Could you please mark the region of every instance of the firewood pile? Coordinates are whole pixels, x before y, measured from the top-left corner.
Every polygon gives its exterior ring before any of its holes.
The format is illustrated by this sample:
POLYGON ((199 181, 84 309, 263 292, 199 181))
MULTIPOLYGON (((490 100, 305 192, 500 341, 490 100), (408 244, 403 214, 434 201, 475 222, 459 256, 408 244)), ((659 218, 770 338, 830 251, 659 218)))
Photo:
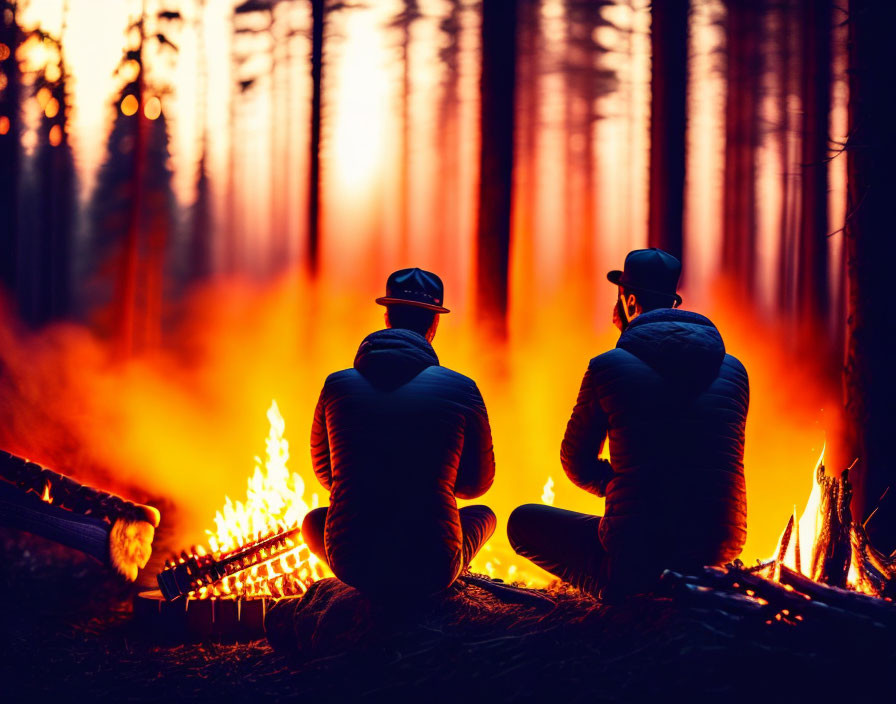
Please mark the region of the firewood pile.
POLYGON ((851 488, 848 469, 839 477, 828 475, 819 461, 812 493, 805 511, 798 521, 793 514, 783 532, 774 558, 750 567, 738 561, 723 567, 707 567, 695 575, 666 570, 661 579, 660 593, 691 607, 706 610, 743 624, 821 629, 838 626, 847 630, 864 627, 896 631, 896 557, 883 554, 870 543, 864 526, 854 521, 850 510, 851 488), (806 545, 807 534, 812 540, 806 545))

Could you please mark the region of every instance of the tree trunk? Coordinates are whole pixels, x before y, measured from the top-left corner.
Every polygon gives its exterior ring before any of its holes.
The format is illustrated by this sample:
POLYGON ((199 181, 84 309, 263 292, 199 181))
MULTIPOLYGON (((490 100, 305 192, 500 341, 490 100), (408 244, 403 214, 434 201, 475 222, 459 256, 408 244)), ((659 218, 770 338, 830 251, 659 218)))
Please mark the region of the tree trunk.
POLYGON ((135 348, 138 280, 139 271, 141 220, 146 132, 144 122, 144 92, 142 55, 142 51, 136 92, 137 110, 134 116, 132 163, 130 182, 131 201, 129 206, 127 231, 119 273, 120 278, 117 299, 119 309, 118 320, 119 353, 122 357, 127 358, 133 354, 135 348))
POLYGON ((723 228, 722 269, 733 282, 739 294, 752 298, 755 286, 756 237, 756 176, 755 153, 759 138, 758 130, 759 81, 761 66, 759 38, 763 5, 762 0, 726 0, 728 14, 726 24, 727 52, 727 89, 725 105, 725 151, 723 185, 723 228))
POLYGON ((798 303, 797 308, 803 340, 827 350, 829 338, 825 321, 828 311, 828 273, 827 269, 828 199, 829 118, 831 106, 831 41, 832 3, 828 0, 800 0, 800 25, 802 29, 802 82, 801 217, 799 237, 797 284, 798 303))
POLYGON ((648 236, 649 246, 664 249, 680 259, 683 253, 683 216, 686 146, 685 141, 689 1, 685 0, 668 0, 651 4, 651 48, 652 52, 649 194, 649 213, 648 236))
POLYGON ((793 260, 794 236, 792 221, 795 205, 793 175, 793 161, 791 153, 792 135, 789 99, 794 92, 794 76, 796 72, 794 53, 791 49, 793 38, 797 33, 794 9, 791 0, 782 0, 779 4, 779 43, 780 53, 778 57, 779 144, 781 200, 777 262, 776 298, 779 308, 789 313, 793 311, 794 293, 794 264, 793 260))
POLYGON ((460 40, 463 6, 460 0, 452 0, 448 14, 440 23, 440 29, 445 39, 439 57, 445 71, 438 110, 440 124, 436 143, 437 163, 436 181, 440 184, 439 193, 436 199, 436 258, 448 271, 455 271, 458 264, 458 234, 459 230, 458 205, 460 194, 459 172, 461 143, 460 136, 460 67, 461 49, 460 40))
POLYGON ((514 155, 514 112, 516 45, 516 0, 482 0, 482 65, 480 87, 480 175, 477 229, 477 313, 480 323, 500 338, 506 337, 507 327, 508 297, 514 155))
POLYGON ((309 165, 307 221, 307 269, 310 276, 315 277, 319 270, 320 260, 320 154, 323 47, 326 13, 325 0, 311 0, 312 16, 312 40, 311 63, 312 91, 309 165))
POLYGON ((887 487, 890 494, 868 526, 868 534, 877 547, 888 554, 896 545, 896 499, 893 486, 896 475, 892 436, 896 413, 896 365, 893 361, 893 333, 896 328, 896 309, 893 305, 893 264, 896 259, 896 241, 893 236, 893 195, 896 191, 896 71, 896 45, 891 34, 896 23, 896 3, 873 0, 851 0, 849 10, 849 135, 847 147, 848 192, 848 215, 846 231, 848 279, 848 303, 845 387, 849 442, 859 462, 854 475, 855 500, 854 514, 861 522, 874 510, 887 487))
POLYGON ((22 35, 15 13, 15 3, 3 0, 0 3, 0 43, 7 49, 0 57, 0 71, 6 80, 6 85, 0 92, 0 287, 5 288, 8 295, 15 295, 18 283, 19 234, 19 191, 21 175, 21 124, 20 105, 21 91, 19 66, 16 52, 22 40, 22 35))

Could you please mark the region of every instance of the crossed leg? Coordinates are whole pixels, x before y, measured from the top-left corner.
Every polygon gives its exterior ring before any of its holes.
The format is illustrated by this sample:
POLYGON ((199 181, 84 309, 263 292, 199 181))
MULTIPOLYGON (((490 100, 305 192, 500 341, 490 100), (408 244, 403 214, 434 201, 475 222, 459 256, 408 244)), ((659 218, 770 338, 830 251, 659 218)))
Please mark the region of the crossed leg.
POLYGON ((507 529, 509 541, 516 553, 563 580, 582 590, 597 596, 606 581, 607 555, 599 539, 600 517, 539 504, 526 504, 515 509, 509 518, 507 529))

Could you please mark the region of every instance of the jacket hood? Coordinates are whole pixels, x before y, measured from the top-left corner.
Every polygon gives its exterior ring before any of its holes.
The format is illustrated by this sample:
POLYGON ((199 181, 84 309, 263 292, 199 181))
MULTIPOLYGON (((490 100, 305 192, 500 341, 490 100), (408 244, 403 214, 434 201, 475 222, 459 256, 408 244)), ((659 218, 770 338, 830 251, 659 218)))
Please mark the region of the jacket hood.
POLYGON ((354 361, 354 368, 372 384, 378 388, 385 390, 391 390, 399 387, 411 380, 426 368, 439 365, 439 360, 431 345, 422 335, 405 329, 391 328, 378 331, 369 335, 362 341, 354 361))
POLYGON ((616 347, 626 350, 637 357, 652 368, 682 392, 696 394, 706 389, 717 377, 726 353, 723 341, 716 327, 708 318, 693 312, 674 309, 659 309, 639 315, 620 337, 616 347))

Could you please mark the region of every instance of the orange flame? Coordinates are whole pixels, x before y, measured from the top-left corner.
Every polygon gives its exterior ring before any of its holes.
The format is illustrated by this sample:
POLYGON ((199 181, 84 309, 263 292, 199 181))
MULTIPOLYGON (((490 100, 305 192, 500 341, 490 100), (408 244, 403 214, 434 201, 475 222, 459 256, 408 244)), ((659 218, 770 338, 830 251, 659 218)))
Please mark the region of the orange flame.
MULTIPOLYGON (((264 463, 256 456, 254 473, 248 481, 246 501, 233 501, 225 495, 225 505, 215 516, 215 531, 207 530, 210 552, 218 557, 254 542, 269 534, 300 526, 305 514, 318 503, 317 494, 311 496, 311 507, 304 499, 305 484, 299 474, 290 471, 287 466, 289 455, 288 441, 284 438, 285 424, 275 400, 266 413, 270 426, 266 444, 266 455, 264 463)), ((300 536, 297 541, 288 539, 289 550, 272 555, 264 555, 260 562, 192 595, 197 598, 216 596, 248 597, 279 596, 305 591, 312 582, 330 574, 325 565, 312 554, 300 536)), ((198 554, 205 554, 201 547, 198 554)))

